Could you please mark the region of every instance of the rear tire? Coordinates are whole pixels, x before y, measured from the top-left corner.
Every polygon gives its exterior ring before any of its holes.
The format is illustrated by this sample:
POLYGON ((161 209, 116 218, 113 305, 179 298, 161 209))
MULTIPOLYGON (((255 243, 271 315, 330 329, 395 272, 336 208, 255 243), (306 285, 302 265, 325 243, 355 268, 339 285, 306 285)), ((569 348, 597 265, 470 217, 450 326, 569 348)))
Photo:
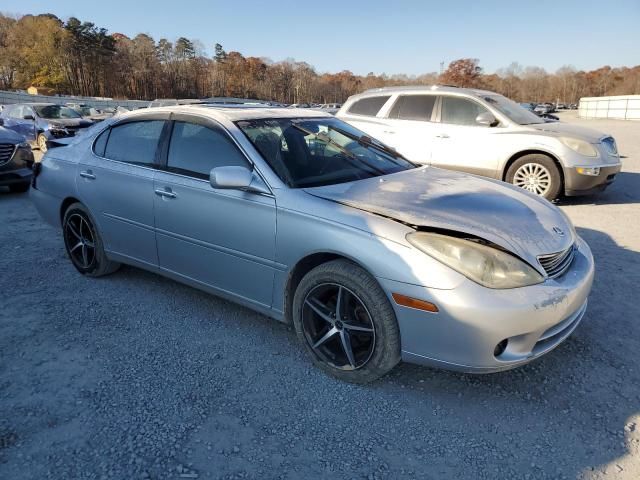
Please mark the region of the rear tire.
POLYGON ((293 301, 293 322, 298 337, 316 366, 332 376, 347 382, 362 384, 371 382, 388 373, 400 360, 400 335, 395 313, 386 295, 376 280, 360 267, 346 260, 335 260, 316 267, 304 276, 296 290, 293 301))
POLYGON ((562 189, 562 176, 554 160, 548 156, 543 154, 528 154, 517 159, 509 168, 507 172, 506 179, 509 183, 522 188, 530 192, 543 197, 551 201, 559 197, 562 189))
POLYGON ((101 237, 88 210, 81 203, 73 203, 68 208, 65 213, 62 225, 64 242, 67 253, 74 266, 81 274, 93 277, 100 277, 114 272, 120 267, 119 263, 111 261, 106 257, 101 237))
POLYGON ((28 182, 24 182, 26 183, 20 183, 9 185, 10 192, 15 193, 23 193, 28 191, 30 187, 30 183, 28 182))

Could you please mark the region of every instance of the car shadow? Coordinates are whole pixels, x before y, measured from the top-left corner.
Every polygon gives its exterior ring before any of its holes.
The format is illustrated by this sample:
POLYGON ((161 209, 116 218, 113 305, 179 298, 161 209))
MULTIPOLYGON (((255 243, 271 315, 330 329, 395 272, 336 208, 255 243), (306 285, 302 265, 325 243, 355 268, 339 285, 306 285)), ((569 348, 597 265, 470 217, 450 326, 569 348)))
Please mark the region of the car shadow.
MULTIPOLYGON (((504 448, 505 467, 521 462, 534 478, 576 478, 594 471, 619 473, 629 452, 630 435, 639 428, 635 424, 640 413, 638 390, 640 376, 637 366, 637 355, 640 339, 639 309, 630 289, 640 283, 640 253, 619 245, 606 233, 578 227, 578 232, 591 246, 596 262, 596 275, 587 312, 581 324, 571 337, 554 351, 519 369, 488 375, 468 375, 402 364, 388 378, 391 385, 416 398, 427 393, 437 405, 446 405, 444 413, 451 421, 439 419, 440 427, 454 429, 460 418, 474 418, 469 428, 470 437, 479 438, 483 431, 493 431, 495 448, 504 448), (504 440, 513 431, 519 431, 516 451, 504 440)), ((390 386, 380 382, 375 388, 384 389, 390 386)), ((456 437, 451 446, 460 443, 461 439, 456 437)))
POLYGON ((584 196, 570 197, 563 197, 556 203, 559 205, 586 205, 627 204, 640 203, 640 173, 628 172, 621 172, 617 175, 613 184, 608 187, 605 191, 598 194, 584 196))

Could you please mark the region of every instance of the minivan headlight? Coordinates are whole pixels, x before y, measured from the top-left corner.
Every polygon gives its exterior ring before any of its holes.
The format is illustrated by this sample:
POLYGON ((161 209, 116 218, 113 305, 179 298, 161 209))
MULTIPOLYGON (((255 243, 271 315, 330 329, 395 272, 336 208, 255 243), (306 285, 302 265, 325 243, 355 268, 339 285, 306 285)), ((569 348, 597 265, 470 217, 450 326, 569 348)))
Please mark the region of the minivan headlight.
POLYGON ((407 235, 407 240, 414 246, 423 252, 462 274, 471 280, 486 287, 494 289, 505 289, 521 287, 542 283, 545 279, 535 269, 516 257, 506 252, 475 242, 450 236, 427 232, 414 232, 407 235))
POLYGON ((597 150, 589 143, 585 141, 570 137, 560 137, 560 141, 566 146, 580 154, 585 156, 592 157, 597 157, 597 150))

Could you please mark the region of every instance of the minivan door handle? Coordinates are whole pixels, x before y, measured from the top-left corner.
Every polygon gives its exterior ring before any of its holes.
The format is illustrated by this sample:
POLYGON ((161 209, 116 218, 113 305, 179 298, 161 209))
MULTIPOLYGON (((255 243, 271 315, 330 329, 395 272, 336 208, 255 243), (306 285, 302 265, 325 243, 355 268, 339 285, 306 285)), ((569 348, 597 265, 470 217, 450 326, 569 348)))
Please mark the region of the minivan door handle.
POLYGON ((387 134, 395 134, 396 132, 392 130, 384 130, 384 133, 387 134))
POLYGON ((445 139, 450 138, 448 134, 444 133, 436 135, 436 138, 441 138, 445 139))
POLYGON ((175 198, 178 196, 174 193, 173 193, 169 187, 165 187, 165 189, 155 189, 155 193, 160 196, 164 198, 175 198))
POLYGON ((86 170, 88 171, 81 171, 79 175, 84 178, 91 180, 97 179, 96 178, 96 177, 92 172, 91 170, 86 170))

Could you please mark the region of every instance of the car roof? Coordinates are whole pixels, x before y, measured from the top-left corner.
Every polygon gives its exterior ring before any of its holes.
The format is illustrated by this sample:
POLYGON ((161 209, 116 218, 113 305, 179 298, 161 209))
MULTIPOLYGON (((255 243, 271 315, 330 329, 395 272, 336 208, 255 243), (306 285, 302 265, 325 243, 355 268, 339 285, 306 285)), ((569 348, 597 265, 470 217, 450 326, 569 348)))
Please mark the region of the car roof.
POLYGON ((471 88, 465 88, 447 85, 434 85, 421 85, 399 86, 385 87, 369 89, 356 96, 361 97, 383 94, 408 93, 429 93, 440 92, 466 94, 475 96, 492 95, 496 95, 496 92, 486 90, 471 88))
MULTIPOLYGON (((241 120, 272 118, 298 118, 305 117, 316 118, 320 117, 331 118, 336 118, 331 115, 317 110, 292 108, 272 107, 261 105, 235 105, 231 104, 227 105, 215 104, 197 104, 193 105, 185 105, 158 107, 136 110, 126 114, 126 118, 130 118, 150 112, 163 112, 204 115, 218 120, 225 119, 233 122, 241 120)), ((125 118, 124 114, 121 118, 125 118)))

